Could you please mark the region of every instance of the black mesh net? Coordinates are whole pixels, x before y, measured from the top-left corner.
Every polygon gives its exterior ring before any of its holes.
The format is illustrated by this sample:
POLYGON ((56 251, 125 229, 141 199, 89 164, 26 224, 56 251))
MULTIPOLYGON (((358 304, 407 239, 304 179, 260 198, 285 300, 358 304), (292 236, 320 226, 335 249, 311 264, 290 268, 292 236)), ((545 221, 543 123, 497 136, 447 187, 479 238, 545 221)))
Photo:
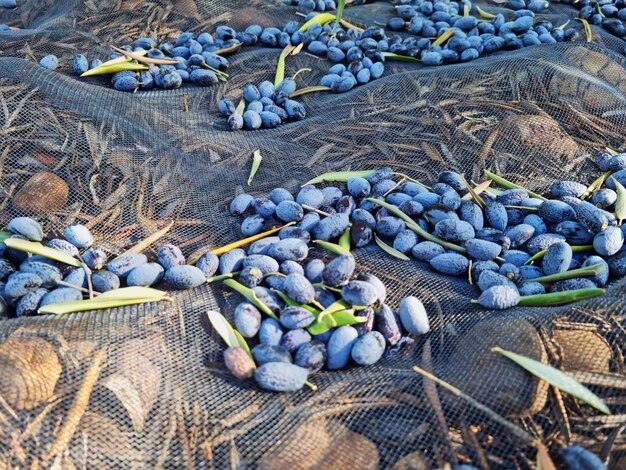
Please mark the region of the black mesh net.
MULTIPOLYGON (((302 182, 326 171, 390 167, 428 183, 443 169, 455 169, 478 182, 485 167, 539 192, 553 180, 570 178, 588 184, 599 175, 588 155, 607 146, 622 150, 626 133, 626 62, 622 54, 624 42, 592 26, 594 41, 534 47, 485 57, 468 64, 430 68, 409 64, 389 64, 383 78, 342 95, 316 94, 302 96, 308 118, 270 130, 231 133, 215 105, 222 96, 238 93, 245 83, 273 79, 279 49, 246 48, 230 58, 230 81, 208 88, 185 86, 178 90, 126 93, 114 91, 103 78, 76 79, 67 64, 75 53, 104 58, 111 44, 120 45, 142 36, 163 37, 187 30, 212 31, 218 24, 280 26, 294 17, 295 9, 275 2, 185 0, 60 2, 25 0, 14 10, 0 10, 0 21, 21 29, 0 32, 0 215, 3 226, 13 216, 34 213, 18 210, 17 196, 40 208, 36 216, 50 235, 72 222, 85 223, 97 237, 96 244, 118 254, 174 219, 174 227, 161 241, 176 244, 187 254, 217 247, 240 238, 238 221, 228 215, 227 203, 246 186, 252 151, 260 149, 264 159, 250 192, 262 196, 278 185, 294 191, 302 182), (19 194, 33 174, 52 173, 59 178, 44 194, 19 194), (52 73, 36 64, 47 53, 58 54, 62 68, 52 73)), ((626 438, 621 432, 626 411, 624 365, 626 338, 624 281, 613 283, 603 297, 563 307, 512 309, 494 313, 469 304, 477 291, 464 280, 436 274, 423 263, 398 261, 372 246, 354 252, 360 267, 381 277, 388 286, 392 306, 408 293, 422 298, 431 318, 432 333, 407 344, 375 366, 316 374, 311 379, 320 389, 287 394, 264 393, 252 382, 236 381, 223 366, 223 343, 206 322, 207 309, 220 309, 229 318, 238 299, 214 284, 174 294, 174 302, 68 315, 8 319, 0 322, 0 378, 21 376, 16 396, 0 398, 0 469, 58 465, 62 468, 191 468, 196 467, 331 468, 426 468, 464 462, 483 468, 533 468, 536 451, 490 417, 413 372, 412 365, 425 367, 546 443, 552 451, 571 442, 610 457, 613 468, 625 468, 626 438), (488 352, 499 345, 566 370, 606 400, 614 415, 606 417, 536 380, 505 359, 488 352)), ((363 26, 390 16, 392 4, 379 2, 346 9, 345 18, 363 26)), ((287 61, 288 74, 306 66, 313 70, 298 77, 299 86, 317 84, 327 65, 301 53, 287 61)), ((575 17, 576 9, 557 3, 546 14, 556 25, 575 17)))

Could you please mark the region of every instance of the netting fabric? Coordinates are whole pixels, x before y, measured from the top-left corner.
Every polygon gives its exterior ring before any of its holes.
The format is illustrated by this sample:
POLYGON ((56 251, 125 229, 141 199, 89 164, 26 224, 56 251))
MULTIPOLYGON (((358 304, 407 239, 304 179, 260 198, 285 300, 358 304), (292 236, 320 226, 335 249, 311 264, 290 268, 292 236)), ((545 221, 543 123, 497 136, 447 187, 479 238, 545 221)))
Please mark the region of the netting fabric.
MULTIPOLYGON (((85 223, 96 236, 96 244, 118 254, 174 219, 175 225, 162 240, 179 246, 186 254, 224 245, 241 237, 238 220, 228 215, 227 204, 242 190, 263 196, 278 185, 294 191, 305 181, 326 171, 368 169, 386 165, 428 183, 443 169, 453 169, 478 182, 485 168, 540 192, 555 179, 572 179, 589 184, 598 174, 588 155, 606 147, 623 150, 626 133, 626 66, 624 42, 592 26, 594 41, 540 46, 488 56, 467 64, 428 68, 413 64, 389 63, 384 77, 343 95, 317 93, 303 96, 307 119, 268 130, 231 133, 217 110, 217 101, 252 82, 273 78, 279 49, 246 48, 230 58, 229 81, 210 88, 187 86, 177 90, 128 93, 114 91, 103 78, 76 79, 67 65, 74 53, 105 57, 110 48, 143 36, 164 37, 188 30, 211 31, 219 24, 278 26, 295 17, 295 9, 277 2, 184 0, 123 1, 91 0, 85 2, 24 0, 13 10, 0 10, 0 22, 21 28, 0 32, 0 223, 18 215, 34 215, 51 235, 73 222, 85 223), (58 177, 44 193, 19 194, 25 183, 44 172, 58 177), (264 159, 250 190, 246 187, 252 152, 259 148, 264 159), (59 56, 62 67, 54 73, 36 63, 49 52, 59 56)), ((68 439, 54 463, 62 468, 426 468, 464 462, 483 468, 526 468, 534 466, 535 452, 487 415, 414 373, 411 366, 426 368, 556 449, 571 442, 610 456, 614 469, 626 466, 624 355, 626 351, 625 281, 613 283, 602 298, 562 307, 488 311, 469 303, 477 291, 464 280, 436 274, 424 263, 398 261, 373 246, 355 251, 358 265, 384 279, 392 305, 409 293, 421 297, 431 318, 432 333, 407 344, 374 366, 313 375, 318 390, 274 395, 230 376, 222 361, 223 343, 208 324, 205 312, 218 309, 230 319, 238 298, 215 284, 173 294, 174 302, 57 316, 30 317, 0 321, 0 382, 20 376, 18 395, 0 399, 0 468, 49 466, 48 453, 68 439), (566 370, 606 400, 614 416, 603 416, 536 380, 510 362, 488 351, 497 345, 566 370), (65 427, 70 420, 80 420, 69 437, 65 427)), ((326 69, 320 60, 301 53, 287 61, 288 74, 307 66, 313 70, 298 77, 299 85, 316 85, 326 69)), ((392 12, 392 4, 379 2, 346 9, 346 18, 369 26, 392 12)), ((575 8, 554 4, 545 16, 564 22, 577 14, 575 8)))

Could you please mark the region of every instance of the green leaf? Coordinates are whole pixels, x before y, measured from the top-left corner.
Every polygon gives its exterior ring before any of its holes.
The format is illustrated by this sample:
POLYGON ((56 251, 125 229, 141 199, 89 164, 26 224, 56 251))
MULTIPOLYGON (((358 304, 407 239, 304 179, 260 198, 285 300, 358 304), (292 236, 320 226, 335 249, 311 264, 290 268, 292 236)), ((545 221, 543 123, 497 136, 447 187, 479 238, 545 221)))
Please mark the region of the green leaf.
POLYGON ((93 310, 106 309, 166 300, 171 301, 166 292, 144 287, 126 287, 104 293, 92 299, 51 304, 42 307, 37 311, 41 314, 45 313, 62 314, 93 310))
POLYGON ((487 19, 492 19, 496 18, 497 15, 495 15, 491 13, 489 13, 482 9, 478 6, 476 6, 478 12, 481 17, 487 19))
POLYGON ((279 56, 274 82, 274 86, 278 86, 285 78, 285 60, 286 56, 290 54, 295 48, 295 46, 288 44, 283 50, 279 56))
POLYGON ((584 199, 586 198, 594 192, 600 189, 604 183, 607 177, 611 175, 613 171, 607 171, 591 183, 586 189, 581 198, 584 199))
POLYGON ((338 241, 338 245, 348 251, 348 254, 350 251, 350 232, 351 228, 349 227, 348 227, 341 236, 338 241))
POLYGON ((207 277, 206 283, 209 284, 227 279, 231 279, 240 274, 240 271, 235 271, 237 272, 233 272, 215 276, 208 278, 207 277))
MULTIPOLYGON (((291 78, 295 80, 298 75, 303 72, 309 72, 313 70, 309 68, 302 68, 298 70, 291 78)), ((294 55, 295 49, 292 51, 291 55, 294 55)))
MULTIPOLYGON (((545 255, 548 250, 544 249, 536 253, 527 260, 524 264, 530 264, 537 260, 542 259, 545 255)), ((589 251, 593 249, 593 245, 579 245, 577 246, 571 246, 572 250, 574 253, 578 252, 582 252, 589 251)))
POLYGON ((59 250, 44 246, 38 242, 34 242, 17 238, 6 238, 4 243, 7 247, 39 255, 66 264, 76 267, 81 267, 81 262, 67 253, 59 250))
POLYGON ((469 16, 470 12, 471 6, 469 3, 465 3, 464 5, 463 16, 469 16))
POLYGON ((209 310, 207 313, 211 324, 222 338, 228 347, 240 347, 245 350, 251 359, 253 359, 248 344, 238 331, 233 328, 228 321, 220 312, 209 310))
POLYGON ((345 7, 346 0, 338 0, 336 11, 335 26, 334 24, 333 30, 337 28, 338 27, 343 16, 343 12, 345 7))
POLYGON ((374 233, 375 240, 378 246, 384 251, 388 254, 397 258, 403 260, 409 261, 411 259, 401 252, 389 245, 383 241, 374 233))
POLYGON ((446 41, 454 34, 455 30, 455 28, 450 28, 443 33, 432 43, 431 47, 439 45, 441 45, 446 41))
POLYGON ((298 96, 304 95, 309 93, 325 91, 331 91, 331 88, 327 86, 310 86, 308 87, 302 88, 295 91, 289 95, 289 98, 294 98, 298 96))
POLYGON ((537 278, 526 280, 529 282, 551 283, 557 281, 575 278, 595 276, 603 272, 607 268, 602 264, 595 264, 589 266, 559 273, 543 276, 537 278))
POLYGON ((605 147, 606 151, 612 156, 614 156, 618 154, 619 153, 614 150, 608 147, 605 147))
POLYGON ((300 304, 289 297, 284 293, 276 289, 271 289, 274 293, 280 297, 285 303, 289 307, 295 306, 304 308, 308 310, 312 313, 317 317, 320 313, 320 311, 313 307, 309 305, 304 304, 300 304))
POLYGON ((499 347, 494 347, 492 351, 502 354, 522 367, 532 374, 562 391, 571 395, 605 414, 610 415, 611 413, 603 400, 577 381, 558 370, 550 366, 533 359, 505 350, 499 347))
POLYGON ((308 28, 315 24, 325 25, 335 19, 335 15, 328 13, 321 13, 316 15, 300 27, 299 31, 303 32, 308 30, 308 28))
POLYGON ((6 239, 10 238, 13 234, 9 232, 4 231, 0 231, 0 243, 3 243, 6 239))
POLYGON ((235 111, 235 114, 241 115, 244 113, 246 104, 245 103, 245 99, 242 97, 235 111))
POLYGON ((425 239, 436 243, 448 249, 462 253, 467 253, 466 249, 460 246, 443 240, 431 234, 422 228, 396 206, 394 206, 386 202, 373 198, 367 198, 368 201, 385 208, 392 213, 406 222, 406 227, 413 231, 425 239))
POLYGON ((220 312, 210 310, 207 312, 210 321, 212 325, 218 333, 222 338, 228 347, 239 347, 239 342, 235 334, 234 330, 227 320, 220 312))
POLYGON ((93 300, 110 299, 129 299, 141 297, 142 298, 155 297, 155 298, 167 296, 167 292, 148 287, 134 286, 126 287, 109 291, 101 294, 93 300))
POLYGON ((527 189, 522 186, 509 181, 487 170, 484 170, 485 175, 491 179, 497 184, 507 189, 524 189, 532 197, 540 199, 546 202, 548 199, 542 196, 527 189))
POLYGON ((384 56, 386 60, 405 62, 419 63, 422 61, 421 60, 413 57, 401 55, 390 52, 383 52, 383 56, 384 56))
POLYGON ((105 66, 100 66, 93 69, 89 70, 79 76, 83 77, 108 74, 113 74, 122 71, 135 71, 135 72, 147 70, 149 69, 149 65, 141 64, 134 62, 127 62, 125 63, 121 63, 105 66))
POLYGON ((253 290, 241 284, 233 279, 228 279, 223 282, 223 284, 239 293, 247 299, 265 314, 278 321, 278 317, 274 313, 265 303, 261 301, 253 290))
POLYGON ((617 199, 615 203, 615 215, 621 225, 623 220, 626 219, 626 189, 616 178, 612 177, 613 180, 616 187, 617 199))
POLYGON ((599 288, 586 288, 561 292, 532 295, 520 297, 519 306, 553 306, 564 305, 578 301, 585 300, 598 297, 604 294, 606 290, 599 288))
POLYGON ((461 175, 461 178, 463 182, 468 190, 471 196, 479 206, 483 209, 485 208, 485 204, 484 200, 480 197, 479 193, 476 192, 466 180, 464 176, 465 175, 461 175))
POLYGON ((589 24, 587 20, 580 18, 574 18, 574 19, 582 22, 585 31, 586 39, 587 42, 592 42, 593 38, 592 36, 592 32, 589 24))
POLYGON ((249 347, 247 343, 241 334, 235 329, 233 329, 235 335, 237 339, 239 346, 247 353, 255 367, 256 369, 256 365, 255 363, 249 347))
POLYGON ((311 184, 316 184, 326 182, 347 182, 349 179, 358 177, 367 178, 375 170, 366 170, 362 171, 349 171, 331 172, 325 173, 314 178, 301 185, 304 186, 311 184))
POLYGON ((312 335, 317 335, 323 333, 331 328, 348 325, 364 323, 367 321, 367 317, 357 317, 354 315, 352 310, 340 310, 324 317, 322 321, 313 323, 306 330, 312 335))
POLYGON ((254 151, 253 156, 253 160, 251 169, 249 177, 247 181, 248 186, 250 186, 252 181, 260 166, 262 159, 262 157, 259 149, 258 149, 254 151))
POLYGON ((340 245, 325 241, 321 240, 316 240, 312 242, 327 250, 338 255, 346 255, 350 254, 350 250, 340 245))

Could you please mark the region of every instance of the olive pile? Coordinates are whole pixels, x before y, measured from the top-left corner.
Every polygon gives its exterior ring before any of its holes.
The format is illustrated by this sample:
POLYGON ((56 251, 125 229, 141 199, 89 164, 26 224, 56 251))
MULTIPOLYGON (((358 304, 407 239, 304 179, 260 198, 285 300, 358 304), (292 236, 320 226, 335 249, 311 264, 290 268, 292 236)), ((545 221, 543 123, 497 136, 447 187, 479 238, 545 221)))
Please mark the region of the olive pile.
POLYGON ((85 226, 78 224, 70 225, 64 229, 63 238, 44 239, 43 229, 37 221, 27 217, 16 217, 6 225, 11 238, 19 238, 35 242, 42 242, 45 246, 67 254, 81 261, 81 267, 75 267, 41 255, 36 255, 0 244, 0 313, 21 316, 35 315, 40 307, 56 303, 80 301, 91 292, 96 295, 126 286, 151 286, 164 279, 172 289, 189 289, 200 285, 217 270, 217 264, 213 268, 207 265, 206 255, 199 267, 185 264, 185 258, 179 248, 170 244, 163 245, 156 251, 156 260, 150 263, 146 254, 134 253, 112 259, 102 250, 93 246, 94 238, 85 226))
POLYGON ((386 288, 379 278, 369 273, 356 271, 356 262, 351 254, 340 255, 327 263, 317 258, 309 258, 307 244, 300 239, 286 238, 282 240, 251 244, 248 253, 240 249, 228 257, 229 269, 235 269, 240 286, 236 290, 255 293, 256 302, 241 302, 234 311, 234 326, 243 337, 257 342, 249 355, 240 347, 230 347, 224 351, 225 363, 234 376, 241 379, 253 377, 263 389, 282 392, 299 390, 304 385, 309 375, 326 368, 330 370, 342 369, 353 363, 361 367, 378 363, 388 347, 398 346, 403 334, 421 335, 429 332, 429 320, 423 305, 416 297, 406 297, 399 304, 398 315, 386 302, 386 288), (262 310, 268 317, 263 319, 262 310))
POLYGON ((391 168, 383 168, 347 180, 346 185, 319 187, 305 184, 295 196, 284 188, 276 188, 266 197, 255 197, 242 193, 231 202, 231 214, 246 216, 241 225, 242 234, 250 236, 284 223, 298 223, 280 230, 277 237, 266 238, 251 247, 253 251, 267 249, 272 252, 282 245, 298 247, 298 253, 304 254, 310 240, 335 241, 348 230, 351 247, 367 246, 376 236, 386 241, 398 252, 429 264, 436 272, 456 276, 469 276, 482 292, 479 301, 486 308, 503 309, 517 305, 522 297, 605 287, 610 275, 621 277, 626 275, 625 225, 620 227, 613 212, 618 198, 616 183, 626 184, 626 154, 611 156, 600 154, 598 163, 602 171, 613 171, 602 186, 589 193, 585 185, 571 181, 556 181, 551 186, 552 200, 530 194, 524 189, 488 190, 479 202, 473 200, 461 175, 452 171, 443 171, 432 188, 406 179, 396 182, 391 168))
POLYGON ((285 79, 275 87, 270 81, 261 82, 258 87, 251 83, 247 84, 243 90, 243 97, 246 107, 241 114, 237 112, 235 105, 230 99, 224 98, 220 101, 218 106, 221 113, 228 117, 228 123, 231 130, 238 130, 244 127, 251 130, 261 128, 274 128, 287 120, 298 121, 304 119, 306 112, 304 106, 288 96, 296 90, 296 81, 289 77, 285 79))
POLYGON ((590 0, 584 0, 575 3, 580 9, 579 17, 587 20, 590 24, 597 25, 602 25, 604 29, 621 38, 626 37, 626 2, 623 0, 604 1, 590 0))

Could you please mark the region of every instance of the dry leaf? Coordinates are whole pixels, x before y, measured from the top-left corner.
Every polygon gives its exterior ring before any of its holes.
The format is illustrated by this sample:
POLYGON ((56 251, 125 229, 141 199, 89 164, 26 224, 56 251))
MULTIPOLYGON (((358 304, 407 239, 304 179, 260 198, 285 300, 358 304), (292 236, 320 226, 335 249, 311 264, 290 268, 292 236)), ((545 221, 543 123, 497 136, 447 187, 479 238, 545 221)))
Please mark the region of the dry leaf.
POLYGON ((259 469, 278 469, 309 468, 316 464, 324 454, 330 443, 326 419, 313 417, 305 421, 293 431, 289 433, 288 437, 284 440, 279 440, 272 450, 264 454, 259 463, 259 469))
POLYGON ((13 206, 17 209, 29 213, 42 213, 61 210, 67 205, 69 192, 67 184, 59 177, 53 173, 45 172, 41 172, 33 175, 13 197, 12 202, 13 206))
POLYGON ((342 424, 337 422, 334 422, 330 425, 334 432, 331 436, 331 444, 327 449, 326 453, 321 455, 317 465, 313 466, 317 470, 329 470, 339 468, 343 470, 377 470, 379 467, 379 455, 376 445, 370 440, 361 434, 352 431, 342 424))
POLYGON ((136 456, 128 437, 121 432, 116 423, 112 419, 97 413, 87 411, 82 417, 70 445, 70 455, 75 462, 88 462, 88 467, 101 469, 108 468, 119 468, 111 461, 120 460, 130 460, 136 456), (84 454, 87 449, 87 455, 84 454))
POLYGON ((612 358, 612 351, 610 345, 601 335, 594 331, 571 329, 555 329, 553 335, 553 339, 561 347, 563 356, 563 362, 562 367, 564 371, 609 372, 609 364, 612 358))
POLYGON ((149 359, 154 353, 154 345, 149 344, 150 340, 139 340, 135 339, 126 342, 118 348, 109 364, 110 375, 103 380, 101 385, 110 390, 116 397, 127 412, 131 420, 135 432, 139 433, 143 431, 145 420, 157 400, 162 377, 161 369, 149 359))
POLYGON ((23 336, 14 334, 0 346, 0 395, 14 408, 18 410, 29 410, 51 399, 62 369, 54 348, 50 343, 43 339, 30 336, 23 336))

